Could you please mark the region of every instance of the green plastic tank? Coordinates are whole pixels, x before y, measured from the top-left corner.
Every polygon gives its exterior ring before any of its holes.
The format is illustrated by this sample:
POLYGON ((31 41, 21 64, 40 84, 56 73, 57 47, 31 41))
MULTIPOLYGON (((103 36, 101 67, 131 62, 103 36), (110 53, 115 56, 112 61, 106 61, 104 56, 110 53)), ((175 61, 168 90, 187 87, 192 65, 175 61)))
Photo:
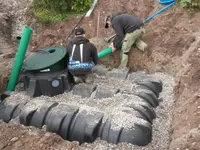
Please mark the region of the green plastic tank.
POLYGON ((64 47, 60 46, 53 46, 49 47, 39 50, 27 58, 24 62, 22 68, 23 69, 27 71, 38 72, 49 72, 62 70, 66 68, 67 63, 66 50, 64 47))

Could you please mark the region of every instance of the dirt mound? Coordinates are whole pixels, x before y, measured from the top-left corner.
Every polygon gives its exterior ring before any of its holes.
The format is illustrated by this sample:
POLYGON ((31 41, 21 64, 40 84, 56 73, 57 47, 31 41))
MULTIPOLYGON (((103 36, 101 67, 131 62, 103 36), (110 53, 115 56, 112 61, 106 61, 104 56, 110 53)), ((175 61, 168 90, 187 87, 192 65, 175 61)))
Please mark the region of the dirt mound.
POLYGON ((0 93, 4 88, 5 90, 6 83, 7 83, 11 68, 12 68, 11 62, 12 62, 10 58, 12 58, 14 55, 14 47, 15 47, 9 40, 11 37, 11 25, 12 27, 10 15, 6 13, 1 13, 0 11, 0 93))
POLYGON ((10 44, 12 43, 7 40, 11 38, 11 29, 12 25, 11 21, 11 17, 10 15, 6 13, 1 13, 0 11, 0 54, 11 52, 13 49, 12 45, 10 44))
POLYGON ((78 150, 78 144, 72 143, 65 141, 60 137, 59 137, 54 134, 49 133, 39 130, 35 129, 37 128, 30 127, 28 128, 20 125, 0 124, 0 135, 1 133, 0 140, 0 149, 8 150, 15 149, 35 150, 37 149, 44 150, 50 149, 55 150, 66 150, 64 149, 73 150, 78 150))
POLYGON ((12 65, 13 64, 9 64, 12 62, 11 59, 5 59, 1 57, 1 56, 0 54, 0 58, 2 58, 1 60, 5 62, 0 62, 0 92, 4 90, 5 90, 7 81, 8 81, 9 75, 11 71, 12 65))
POLYGON ((17 47, 18 43, 16 40, 16 36, 21 36, 23 28, 25 24, 25 16, 24 16, 26 9, 27 5, 29 5, 31 1, 32 0, 14 0, 4 1, 0 0, 0 92, 1 92, 6 89, 5 88, 7 84, 8 80, 12 67, 14 59, 13 59, 17 50, 17 47))
POLYGON ((173 149, 174 147, 178 147, 181 149, 199 149, 200 147, 199 143, 200 137, 200 128, 199 124, 200 118, 199 112, 200 106, 199 96, 200 90, 199 91, 200 78, 199 74, 200 70, 198 66, 199 66, 200 59, 199 57, 200 53, 199 49, 200 45, 200 35, 187 51, 189 55, 184 55, 186 56, 182 67, 177 74, 180 75, 180 79, 176 88, 174 91, 175 93, 175 97, 177 98, 176 103, 176 108, 174 114, 174 120, 172 126, 172 140, 170 148, 173 149))

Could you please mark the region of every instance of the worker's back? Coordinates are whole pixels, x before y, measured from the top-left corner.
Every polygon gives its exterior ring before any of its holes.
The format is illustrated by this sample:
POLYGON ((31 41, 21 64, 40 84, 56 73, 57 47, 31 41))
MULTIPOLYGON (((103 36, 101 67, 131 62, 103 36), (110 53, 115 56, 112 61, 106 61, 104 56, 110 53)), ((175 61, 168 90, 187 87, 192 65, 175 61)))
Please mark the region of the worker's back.
POLYGON ((72 74, 77 75, 86 74, 90 73, 94 65, 95 65, 98 63, 98 59, 97 50, 95 46, 89 40, 84 37, 80 36, 82 37, 77 37, 69 42, 67 46, 67 54, 69 58, 68 67, 68 69, 72 74))
POLYGON ((123 28, 124 34, 127 33, 133 32, 135 30, 142 25, 143 25, 143 22, 136 17, 132 15, 124 13, 121 14, 113 15, 111 19, 114 30, 116 28, 114 27, 118 28, 120 27, 122 30, 123 28))
POLYGON ((87 39, 84 37, 78 37, 73 40, 71 41, 70 42, 67 47, 67 51, 70 58, 71 57, 72 60, 82 62, 82 63, 89 62, 94 62, 94 64, 97 64, 98 60, 96 47, 87 39), (82 48, 82 52, 81 50, 82 48))

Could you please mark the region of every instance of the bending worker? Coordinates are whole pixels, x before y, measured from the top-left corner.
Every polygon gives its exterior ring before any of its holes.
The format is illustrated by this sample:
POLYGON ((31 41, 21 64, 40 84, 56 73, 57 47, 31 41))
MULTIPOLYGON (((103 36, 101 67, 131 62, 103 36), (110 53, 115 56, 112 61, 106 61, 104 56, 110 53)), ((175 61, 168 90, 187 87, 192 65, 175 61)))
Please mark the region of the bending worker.
POLYGON ((90 42, 86 37, 85 39, 85 30, 82 28, 76 28, 74 32, 75 36, 75 38, 68 43, 67 46, 67 55, 69 59, 68 64, 68 70, 73 76, 76 83, 86 82, 87 83, 91 83, 93 82, 93 78, 92 69, 98 62, 97 48, 96 48, 94 44, 90 42))
POLYGON ((122 42, 121 54, 120 55, 121 59, 121 63, 119 67, 122 68, 127 67, 128 61, 128 56, 129 52, 132 47, 133 44, 135 44, 137 48, 138 48, 142 51, 146 50, 147 44, 142 41, 141 38, 145 32, 143 26, 143 22, 134 16, 126 13, 118 13, 118 14, 110 16, 107 16, 105 22, 105 28, 109 28, 112 27, 115 31, 116 36, 110 46, 115 53, 117 45, 121 43, 122 42))

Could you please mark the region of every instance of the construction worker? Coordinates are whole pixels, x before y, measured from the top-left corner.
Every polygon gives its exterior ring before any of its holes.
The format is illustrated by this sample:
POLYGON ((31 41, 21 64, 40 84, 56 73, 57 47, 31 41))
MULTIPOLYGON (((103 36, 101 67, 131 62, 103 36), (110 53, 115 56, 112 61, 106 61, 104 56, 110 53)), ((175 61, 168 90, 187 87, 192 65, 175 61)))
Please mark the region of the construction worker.
POLYGON ((120 53, 121 61, 120 66, 118 67, 122 68, 127 67, 128 61, 128 56, 129 52, 133 45, 133 44, 137 45, 135 46, 142 51, 143 51, 147 48, 147 44, 142 41, 141 38, 145 32, 143 26, 143 22, 134 16, 126 13, 118 13, 115 15, 111 15, 106 17, 105 22, 105 28, 109 28, 112 27, 115 31, 116 36, 115 36, 113 41, 110 46, 111 47, 113 52, 117 51, 116 50, 117 45, 121 43, 122 41, 121 55, 120 53))
POLYGON ((85 39, 85 30, 82 28, 79 27, 74 30, 74 32, 75 38, 70 41, 69 42, 67 45, 66 50, 67 48, 67 57, 69 58, 68 65, 68 70, 73 76, 76 83, 80 83, 84 82, 87 83, 91 83, 93 82, 93 78, 92 69, 98 62, 97 48, 96 48, 94 44, 90 42, 86 37, 85 39))

